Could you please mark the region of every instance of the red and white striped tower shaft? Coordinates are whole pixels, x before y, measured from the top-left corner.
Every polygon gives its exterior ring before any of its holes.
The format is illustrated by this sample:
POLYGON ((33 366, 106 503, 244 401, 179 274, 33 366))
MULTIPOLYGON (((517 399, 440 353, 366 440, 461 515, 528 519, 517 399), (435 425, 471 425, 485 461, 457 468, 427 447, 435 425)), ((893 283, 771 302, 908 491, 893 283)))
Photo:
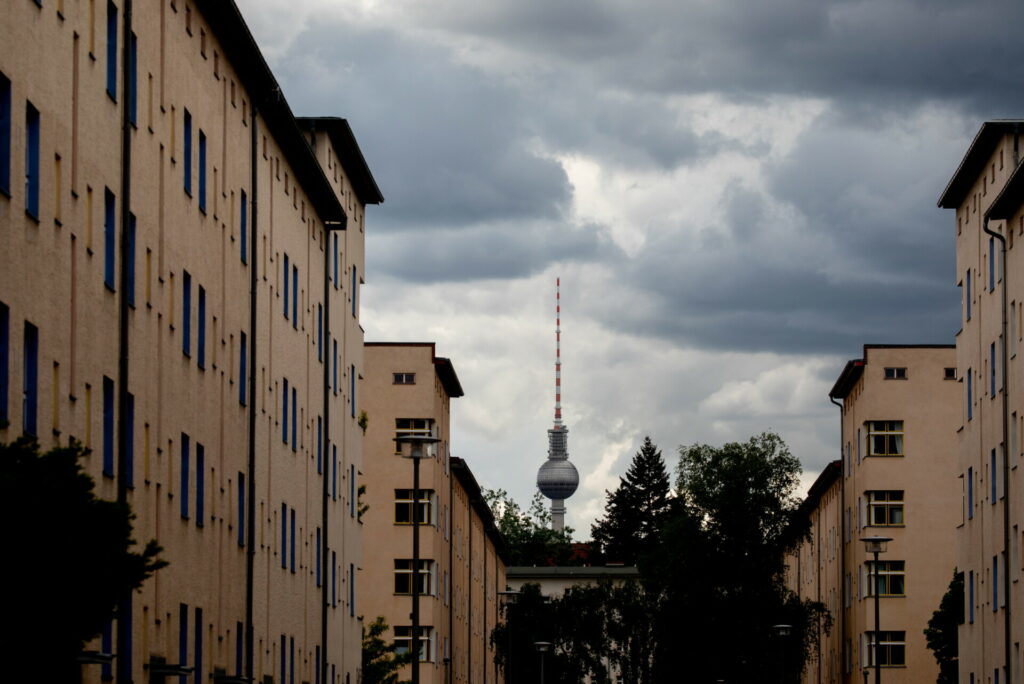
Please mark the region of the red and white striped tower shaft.
POLYGON ((560 345, 560 278, 556 278, 556 349, 555 372, 555 405, 554 424, 556 428, 562 425, 561 406, 561 370, 560 345))

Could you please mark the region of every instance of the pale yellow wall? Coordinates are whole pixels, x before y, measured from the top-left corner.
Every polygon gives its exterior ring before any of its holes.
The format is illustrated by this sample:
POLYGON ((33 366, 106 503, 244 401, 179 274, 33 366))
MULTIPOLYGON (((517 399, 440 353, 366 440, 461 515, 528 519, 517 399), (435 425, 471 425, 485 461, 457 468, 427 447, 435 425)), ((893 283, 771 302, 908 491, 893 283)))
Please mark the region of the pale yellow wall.
MULTIPOLYGON (((155 655, 177 663, 179 603, 189 604, 189 644, 194 642, 195 607, 203 609, 205 674, 220 667, 234 674, 236 623, 245 617, 245 553, 236 541, 238 473, 247 470, 247 411, 238 401, 240 333, 249 327, 249 267, 258 267, 257 358, 248 362, 257 379, 257 444, 256 674, 278 677, 280 634, 295 638, 296 679, 314 681, 313 653, 320 636, 320 595, 314 578, 315 528, 321 524, 320 493, 323 477, 316 472, 316 419, 323 407, 322 366, 315 351, 317 304, 322 302, 325 228, 265 124, 258 118, 258 263, 246 266, 239 259, 240 192, 251 198, 249 145, 252 101, 196 4, 187 0, 136 0, 133 25, 138 41, 138 126, 132 130, 132 212, 137 216, 135 309, 130 313, 130 390, 135 398, 135 486, 128 496, 136 514, 136 539, 157 538, 171 564, 145 585, 134 604, 134 677, 147 682, 143 664, 155 655), (179 515, 181 433, 191 436, 191 499, 195 498, 196 443, 205 445, 205 525, 179 515), (298 330, 283 318, 280 277, 284 252, 299 269, 298 330), (282 378, 298 389, 297 451, 280 442, 282 378), (280 503, 296 509, 296 572, 280 569, 280 503), (192 274, 192 357, 182 354, 182 274, 192 274), (187 107, 193 120, 192 197, 183 192, 183 112, 187 107), (207 210, 198 210, 198 131, 207 136, 207 210), (198 286, 206 291, 206 369, 197 368, 198 286)), ((117 295, 104 288, 103 201, 105 186, 117 196, 116 215, 120 229, 120 105, 106 95, 106 0, 63 0, 63 17, 56 2, 3 2, 0 19, 8 29, 0 46, 0 69, 12 82, 12 197, 0 197, 0 300, 11 308, 10 425, 0 431, 0 439, 13 440, 21 431, 21 369, 23 320, 39 326, 39 437, 44 447, 78 438, 95 449, 85 463, 103 497, 115 498, 115 480, 102 475, 102 377, 117 378, 117 295), (41 112, 41 210, 38 224, 24 214, 24 101, 30 100, 41 112), (62 157, 59 185, 54 175, 57 154, 62 157)), ((362 331, 350 312, 350 281, 343 277, 340 289, 331 289, 332 330, 343 358, 338 394, 330 393, 332 434, 339 447, 338 500, 330 499, 331 544, 338 552, 338 606, 330 610, 330 658, 340 682, 358 676, 359 626, 348 605, 347 566, 359 564, 359 528, 348 509, 348 465, 361 466, 361 433, 350 414, 349 367, 362 371, 362 331)), ((363 211, 335 157, 328 174, 352 219, 342 237, 345 274, 353 264, 363 273, 363 211)), ((98 667, 85 668, 87 681, 98 680, 98 667)))

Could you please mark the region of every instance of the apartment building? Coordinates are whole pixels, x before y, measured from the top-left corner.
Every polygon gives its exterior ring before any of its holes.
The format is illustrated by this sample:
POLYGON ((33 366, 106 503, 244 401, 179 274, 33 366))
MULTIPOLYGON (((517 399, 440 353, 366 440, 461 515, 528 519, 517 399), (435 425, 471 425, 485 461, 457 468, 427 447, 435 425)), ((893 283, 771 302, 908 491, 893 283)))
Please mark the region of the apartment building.
MULTIPOLYGON (((364 545, 360 575, 360 612, 366 621, 382 615, 391 627, 391 636, 403 650, 411 648, 413 582, 419 582, 419 653, 417 663, 421 682, 487 684, 505 681, 496 666, 490 636, 499 615, 498 592, 505 590, 505 561, 501 539, 480 488, 465 460, 451 456, 451 400, 464 394, 451 360, 435 356, 434 343, 365 343, 364 372, 366 427, 363 479, 367 489, 361 500, 369 507, 362 516, 364 545), (437 438, 420 460, 418 497, 414 493, 414 467, 409 446, 395 440, 406 435, 437 438), (413 568, 413 537, 419 533, 419 564, 413 568)), ((412 679, 412 665, 404 667, 400 679, 412 679)))
POLYGON ((84 463, 102 497, 129 502, 135 514, 135 538, 158 540, 169 565, 123 602, 117 618, 90 648, 116 656, 111 664, 82 665, 83 681, 220 680, 349 684, 359 679, 360 630, 355 600, 360 537, 355 501, 363 435, 357 424, 363 357, 358 293, 363 273, 364 207, 383 200, 350 130, 338 119, 296 120, 233 1, 217 0, 8 0, 0 10, 0 387, 0 441, 33 434, 44 448, 77 440, 92 450, 84 463))
POLYGON ((1021 348, 1022 316, 1024 312, 1024 261, 1019 244, 1024 238, 1024 168, 1021 163, 1023 120, 984 122, 938 202, 940 207, 955 210, 957 279, 962 294, 962 326, 956 338, 957 365, 962 378, 962 410, 957 419, 958 471, 963 491, 963 511, 957 532, 957 564, 965 578, 965 621, 959 632, 960 681, 965 683, 1020 684, 1024 679, 1021 645, 1024 634, 1024 592, 1020 584, 1024 544, 1024 477, 1021 473, 1021 437, 1024 431, 1024 367, 1018 357, 1021 348))
POLYGON ((802 510, 811 521, 811 535, 790 558, 789 583, 802 597, 822 602, 833 617, 832 634, 821 636, 821 653, 804 674, 804 682, 855 684, 874 663, 876 637, 878 664, 885 669, 884 680, 889 683, 934 681, 938 671, 932 653, 927 649, 923 631, 948 587, 957 563, 952 542, 952 531, 960 521, 960 490, 956 476, 955 433, 959 408, 959 394, 953 346, 864 345, 863 357, 848 362, 830 392, 830 399, 841 407, 842 459, 827 466, 812 488, 802 510), (878 535, 891 538, 876 567, 860 538, 878 535), (880 600, 881 628, 875 629, 874 602, 876 592, 880 600))

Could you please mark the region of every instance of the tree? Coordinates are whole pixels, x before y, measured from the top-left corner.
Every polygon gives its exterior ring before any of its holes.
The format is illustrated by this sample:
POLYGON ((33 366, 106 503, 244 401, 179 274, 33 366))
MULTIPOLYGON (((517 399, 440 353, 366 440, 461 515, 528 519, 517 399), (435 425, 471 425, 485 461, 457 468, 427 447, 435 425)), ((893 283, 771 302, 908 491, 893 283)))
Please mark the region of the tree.
POLYGON ((363 684, 398 684, 398 671, 406 664, 411 662, 411 653, 396 653, 397 645, 393 642, 389 643, 380 637, 388 630, 389 626, 382 616, 377 616, 368 627, 364 625, 362 631, 362 647, 361 670, 363 684))
POLYGON ((620 484, 614 492, 606 492, 605 517, 597 521, 592 527, 592 537, 599 557, 612 561, 635 565, 657 540, 657 536, 671 505, 670 494, 670 482, 660 450, 654 445, 649 437, 645 437, 642 447, 635 455, 625 476, 620 478, 620 484))
POLYGON ((563 532, 551 529, 551 516, 544 504, 544 499, 539 493, 535 493, 529 511, 523 511, 505 490, 485 490, 483 496, 494 516, 498 528, 506 547, 509 566, 544 566, 569 564, 572 556, 572 528, 566 528, 563 532))
POLYGON ((5 609, 6 624, 17 627, 8 631, 9 647, 21 660, 34 664, 34 678, 51 681, 73 681, 76 676, 76 655, 113 619, 120 596, 137 588, 166 562, 159 558, 160 546, 150 540, 140 553, 132 550, 132 514, 128 505, 95 497, 93 479, 81 469, 78 459, 90 452, 79 445, 57 447, 41 455, 36 441, 23 437, 10 444, 0 444, 0 505, 4 520, 18 522, 7 527, 7 548, 12 552, 6 568, 10 585, 17 590, 8 593, 5 609))
POLYGON ((946 593, 942 597, 939 607, 933 614, 924 633, 928 647, 932 652, 939 666, 938 684, 958 684, 958 643, 957 639, 958 625, 964 624, 964 573, 955 571, 946 593))

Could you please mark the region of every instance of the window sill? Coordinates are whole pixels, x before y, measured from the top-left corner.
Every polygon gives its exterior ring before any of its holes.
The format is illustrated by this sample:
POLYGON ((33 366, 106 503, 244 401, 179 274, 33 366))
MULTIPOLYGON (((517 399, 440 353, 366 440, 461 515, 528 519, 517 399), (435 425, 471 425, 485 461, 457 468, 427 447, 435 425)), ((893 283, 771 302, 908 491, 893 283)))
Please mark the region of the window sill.
POLYGON ((34 223, 39 224, 40 221, 38 216, 33 214, 30 210, 26 209, 25 212, 26 216, 31 219, 34 223))

